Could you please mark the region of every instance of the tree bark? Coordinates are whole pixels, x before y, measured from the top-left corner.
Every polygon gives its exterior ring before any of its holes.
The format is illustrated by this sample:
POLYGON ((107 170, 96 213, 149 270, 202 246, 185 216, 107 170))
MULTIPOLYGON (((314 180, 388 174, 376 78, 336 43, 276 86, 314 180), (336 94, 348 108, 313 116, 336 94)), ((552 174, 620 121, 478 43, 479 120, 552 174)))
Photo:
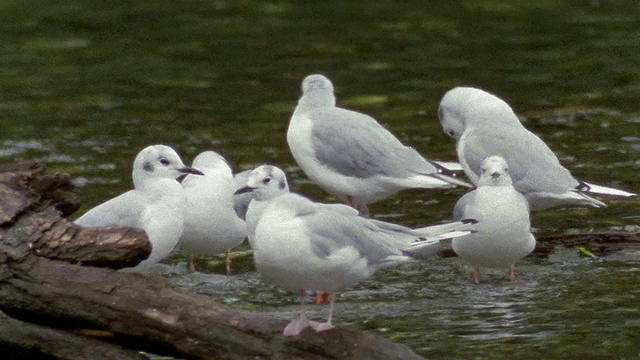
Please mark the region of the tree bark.
POLYGON ((263 315, 233 309, 214 302, 210 297, 186 292, 172 287, 163 277, 115 271, 121 268, 135 265, 148 256, 150 245, 143 230, 120 227, 84 229, 64 219, 80 206, 67 174, 47 174, 41 165, 30 162, 8 165, 0 168, 0 351, 13 357, 81 359, 135 359, 144 358, 138 351, 191 359, 421 359, 407 347, 367 333, 344 329, 335 329, 318 335, 308 330, 296 337, 288 338, 282 336, 283 322, 263 315))

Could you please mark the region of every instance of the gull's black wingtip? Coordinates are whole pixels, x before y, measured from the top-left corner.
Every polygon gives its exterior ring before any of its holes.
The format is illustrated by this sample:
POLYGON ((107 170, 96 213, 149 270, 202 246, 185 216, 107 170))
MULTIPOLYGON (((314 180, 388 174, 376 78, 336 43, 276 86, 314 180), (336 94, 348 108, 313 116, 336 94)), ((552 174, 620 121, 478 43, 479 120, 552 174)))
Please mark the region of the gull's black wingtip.
POLYGON ((437 173, 440 174, 449 176, 454 177, 458 174, 454 171, 443 166, 439 164, 432 160, 426 160, 437 169, 437 173))
POLYGON ((582 181, 578 180, 579 181, 579 185, 575 187, 575 190, 584 192, 588 192, 591 190, 591 186, 590 186, 586 183, 582 181))
POLYGON ((478 223, 478 220, 470 218, 468 219, 462 219, 461 221, 465 224, 474 224, 478 223))

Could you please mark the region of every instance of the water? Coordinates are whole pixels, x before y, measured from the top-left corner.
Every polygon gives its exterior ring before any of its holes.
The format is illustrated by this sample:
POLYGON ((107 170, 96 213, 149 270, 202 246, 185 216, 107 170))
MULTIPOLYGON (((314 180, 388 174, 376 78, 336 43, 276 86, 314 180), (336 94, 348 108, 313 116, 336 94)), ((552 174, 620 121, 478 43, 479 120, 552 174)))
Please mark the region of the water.
MULTIPOLYGON (((443 93, 455 85, 472 85, 487 89, 509 102, 530 129, 544 139, 578 178, 639 192, 637 177, 640 166, 640 67, 640 4, 630 1, 446 2, 429 4, 419 1, 340 2, 324 4, 244 1, 180 2, 159 0, 154 2, 60 1, 56 3, 7 1, 0 4, 0 58, 1 162, 35 158, 46 163, 50 170, 72 173, 83 201, 83 211, 130 188, 130 166, 138 150, 154 142, 173 145, 189 163, 198 152, 211 148, 223 154, 238 171, 265 163, 277 164, 289 173, 293 189, 325 202, 334 200, 308 182, 291 157, 285 142, 286 125, 300 93, 299 84, 307 74, 320 72, 332 78, 340 105, 373 115, 403 141, 433 159, 455 160, 454 144, 439 128, 435 109, 443 93)), ((504 272, 489 273, 485 284, 473 286, 469 267, 457 258, 412 263, 384 273, 342 294, 337 309, 338 325, 366 329, 407 345, 430 358, 634 358, 640 356, 640 314, 638 308, 638 257, 631 254, 595 259, 579 257, 575 250, 560 249, 549 258, 528 258, 516 267, 521 279, 515 285, 504 281, 504 272)), ((246 257, 239 260, 241 272, 227 279, 215 273, 185 275, 180 269, 171 275, 175 284, 208 294, 235 307, 252 309, 290 320, 297 310, 295 296, 262 284, 246 257)), ((566 209, 536 213, 532 219, 540 235, 596 231, 624 231, 638 225, 638 200, 607 199, 608 209, 566 209)), ((465 190, 457 189, 444 192, 405 192, 370 208, 375 217, 409 225, 424 225, 449 217, 452 206, 465 190)), ((325 316, 322 306, 310 310, 315 317, 325 316)))

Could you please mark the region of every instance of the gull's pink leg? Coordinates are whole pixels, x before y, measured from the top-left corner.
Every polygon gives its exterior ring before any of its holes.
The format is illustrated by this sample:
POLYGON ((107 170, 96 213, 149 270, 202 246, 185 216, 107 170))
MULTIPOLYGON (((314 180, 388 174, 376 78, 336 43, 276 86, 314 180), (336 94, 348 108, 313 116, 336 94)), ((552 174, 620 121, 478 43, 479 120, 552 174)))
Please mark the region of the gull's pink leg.
POLYGON ((345 204, 357 210, 358 210, 360 216, 362 216, 368 218, 370 214, 369 213, 368 207, 364 204, 359 203, 355 202, 351 196, 347 196, 346 201, 345 199, 345 204))
POLYGON ((228 276, 231 272, 231 260, 229 250, 227 250, 225 254, 225 265, 226 273, 228 276))
POLYGON ((351 207, 356 207, 352 197, 351 196, 347 196, 346 201, 345 199, 345 204, 351 207))
POLYGON ((515 269, 514 263, 509 267, 508 276, 509 281, 513 281, 512 282, 516 280, 515 269))
POLYGON ((480 271, 480 267, 479 266, 475 266, 474 269, 474 275, 473 273, 474 279, 474 283, 479 285, 481 277, 480 271))
POLYGON ((188 270, 189 272, 193 272, 196 271, 195 262, 195 258, 193 255, 189 255, 188 258, 188 270))
POLYGON ((301 311, 300 316, 292 321, 287 325, 283 331, 283 336, 294 336, 298 335, 307 327, 312 327, 317 326, 318 322, 311 321, 306 317, 304 309, 305 295, 305 290, 301 288, 300 292, 301 306, 301 311))
POLYGON ((329 300, 330 298, 329 309, 328 318, 326 322, 320 323, 315 322, 310 324, 309 326, 313 328, 315 332, 320 332, 329 330, 334 328, 333 324, 332 323, 332 318, 334 309, 335 297, 336 297, 335 293, 329 293, 329 300))
POLYGON ((318 304, 325 304, 329 302, 328 297, 329 294, 325 292, 321 291, 317 291, 316 294, 316 298, 315 303, 318 304))

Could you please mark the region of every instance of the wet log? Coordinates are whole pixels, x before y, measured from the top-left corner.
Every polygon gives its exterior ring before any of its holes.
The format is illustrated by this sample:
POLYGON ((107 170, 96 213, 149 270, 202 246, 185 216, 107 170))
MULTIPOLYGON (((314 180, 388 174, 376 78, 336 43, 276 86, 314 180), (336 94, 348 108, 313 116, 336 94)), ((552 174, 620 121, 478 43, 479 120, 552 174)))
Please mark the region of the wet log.
POLYGON ((3 251, 18 258, 26 258, 27 254, 33 253, 43 257, 88 265, 110 267, 116 269, 133 266, 148 257, 151 248, 144 230, 116 226, 101 228, 83 228, 75 225, 64 218, 78 209, 80 204, 79 198, 73 193, 73 187, 69 175, 60 173, 46 174, 44 167, 34 162, 9 164, 0 169, 0 233, 2 237, 0 245, 3 251))
MULTIPOLYGON (((558 234, 543 236, 536 236, 536 246, 531 254, 533 256, 546 256, 552 253, 558 245, 568 248, 576 248, 580 247, 596 256, 604 256, 615 253, 626 251, 640 251, 640 233, 632 232, 602 232, 598 233, 570 234, 558 234)), ((439 250, 439 255, 443 257, 453 257, 458 256, 449 245, 439 250)))
POLYGON ((60 359, 69 358, 78 358, 102 360, 112 359, 135 360, 146 359, 146 357, 135 351, 125 349, 121 347, 79 335, 75 336, 71 333, 21 321, 12 318, 0 312, 0 346, 4 359, 35 359, 47 356, 60 359))
POLYGON ((565 234, 544 236, 536 238, 537 244, 533 254, 543 255, 552 252, 556 246, 562 246, 570 248, 582 247, 597 256, 603 256, 621 251, 635 251, 640 250, 640 233, 629 232, 623 233, 616 233, 608 232, 606 233, 565 234))
POLYGON ((46 173, 43 167, 35 163, 10 164, 0 169, 0 352, 10 358, 119 359, 135 359, 144 358, 138 351, 191 359, 421 359, 407 347, 367 333, 345 329, 335 329, 318 335, 308 330, 295 338, 282 337, 283 321, 259 314, 233 309, 216 303, 208 296, 189 293, 172 287, 164 277, 124 272, 114 270, 137 264, 149 254, 150 246, 143 231, 120 227, 81 229, 64 218, 78 208, 79 202, 75 195, 68 175, 46 173))

